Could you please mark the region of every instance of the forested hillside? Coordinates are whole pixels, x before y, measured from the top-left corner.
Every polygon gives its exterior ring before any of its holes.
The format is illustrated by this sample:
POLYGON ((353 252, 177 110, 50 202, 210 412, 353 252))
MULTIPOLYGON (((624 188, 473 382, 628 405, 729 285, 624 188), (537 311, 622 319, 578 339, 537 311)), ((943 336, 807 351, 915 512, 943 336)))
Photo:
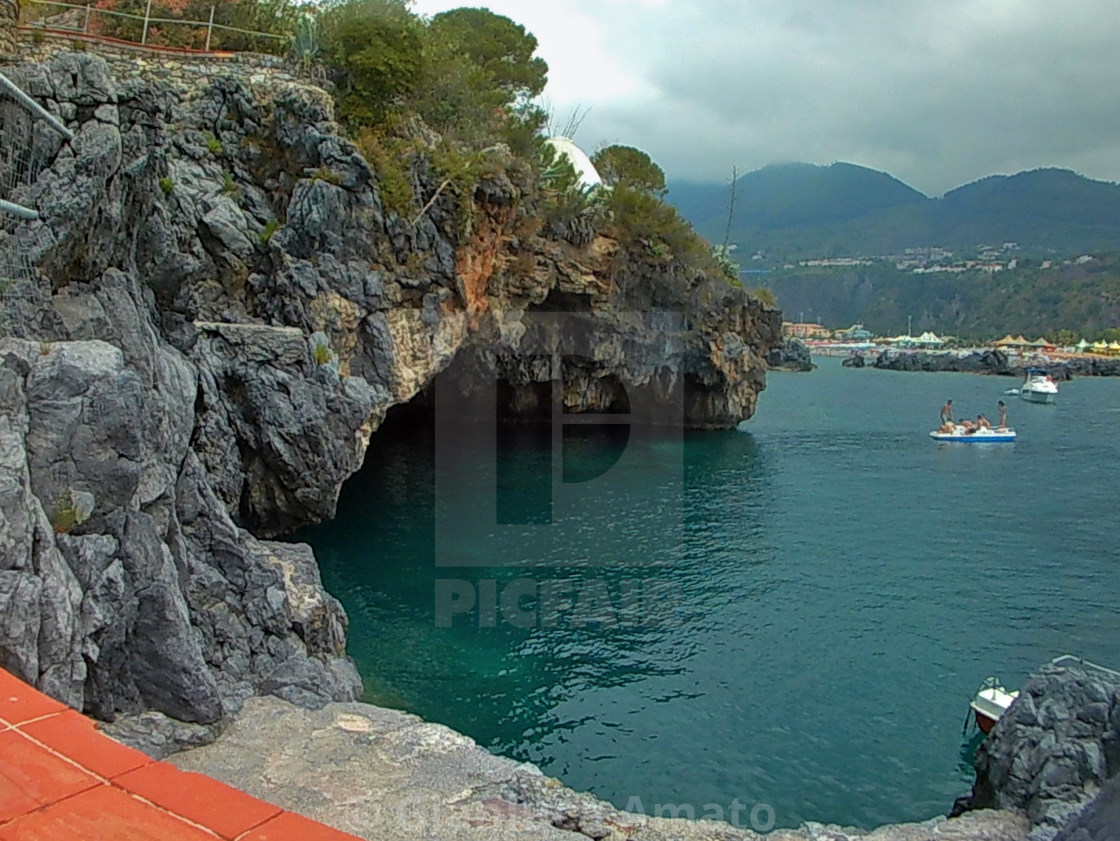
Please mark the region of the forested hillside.
POLYGON ((1113 253, 1088 260, 1056 263, 1045 269, 1038 261, 1020 261, 1017 268, 994 273, 978 270, 961 273, 916 273, 899 270, 887 262, 851 268, 801 268, 769 274, 767 283, 788 318, 812 320, 831 326, 845 326, 859 321, 878 336, 904 333, 910 316, 914 334, 926 330, 973 339, 992 339, 1008 333, 1056 338, 1062 330, 1091 340, 1104 337, 1113 338, 1120 323, 1120 255, 1113 253))
POLYGON ((1010 176, 992 176, 948 192, 942 198, 929 198, 885 173, 838 162, 827 167, 798 164, 771 166, 739 177, 734 185, 670 184, 670 197, 703 236, 720 243, 727 234, 729 209, 734 195, 729 241, 744 255, 762 254, 766 265, 779 265, 800 259, 895 254, 910 248, 937 246, 964 253, 974 253, 979 246, 1016 242, 1024 255, 1062 258, 1091 251, 1120 249, 1120 185, 1090 180, 1067 170, 1041 169, 1010 176))

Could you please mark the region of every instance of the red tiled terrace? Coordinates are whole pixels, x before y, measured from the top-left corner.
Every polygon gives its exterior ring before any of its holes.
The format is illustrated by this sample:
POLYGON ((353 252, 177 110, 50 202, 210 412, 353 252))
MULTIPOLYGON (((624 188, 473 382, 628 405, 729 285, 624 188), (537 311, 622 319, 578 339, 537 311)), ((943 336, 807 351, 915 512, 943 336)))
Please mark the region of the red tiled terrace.
POLYGON ((45 695, 0 669, 0 841, 229 841, 346 841, 354 837, 257 799, 204 775, 184 772, 102 735, 93 721, 45 695))

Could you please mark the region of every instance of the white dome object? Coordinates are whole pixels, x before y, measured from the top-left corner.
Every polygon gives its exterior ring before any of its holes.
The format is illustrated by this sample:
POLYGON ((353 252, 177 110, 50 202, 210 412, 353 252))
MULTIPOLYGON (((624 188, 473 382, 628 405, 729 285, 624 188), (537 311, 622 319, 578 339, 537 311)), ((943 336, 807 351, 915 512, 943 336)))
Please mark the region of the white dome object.
POLYGON ((566 158, 576 172, 580 187, 585 189, 602 185, 602 180, 587 154, 571 140, 565 137, 557 136, 544 141, 555 150, 557 154, 566 158))

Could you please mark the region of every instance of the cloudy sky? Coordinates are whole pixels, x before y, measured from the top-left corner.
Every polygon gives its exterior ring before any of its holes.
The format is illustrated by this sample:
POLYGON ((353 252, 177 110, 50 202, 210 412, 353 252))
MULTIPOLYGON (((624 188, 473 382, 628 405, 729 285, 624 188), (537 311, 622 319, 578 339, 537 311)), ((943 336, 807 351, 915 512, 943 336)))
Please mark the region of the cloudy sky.
MULTIPOLYGON (((561 127, 576 109, 589 109, 574 139, 589 152, 612 142, 644 148, 675 180, 727 181, 734 165, 740 174, 777 161, 851 162, 888 172, 932 196, 986 175, 1049 166, 1070 168, 1094 178, 1120 182, 1120 2, 1113 0, 632 0, 492 0, 485 6, 522 24, 535 35, 550 70, 544 101, 561 127)), ((442 0, 413 0, 413 11, 426 15, 471 3, 442 0)))

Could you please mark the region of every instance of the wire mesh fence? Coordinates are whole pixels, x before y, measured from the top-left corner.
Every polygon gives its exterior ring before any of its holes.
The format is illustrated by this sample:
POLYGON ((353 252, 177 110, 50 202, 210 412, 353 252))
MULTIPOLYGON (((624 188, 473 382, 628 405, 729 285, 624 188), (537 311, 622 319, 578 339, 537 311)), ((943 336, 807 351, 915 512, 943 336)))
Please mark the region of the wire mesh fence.
MULTIPOLYGON (((120 3, 118 8, 101 8, 94 0, 84 3, 68 3, 61 0, 24 0, 20 19, 27 26, 113 38, 147 46, 182 48, 205 51, 213 49, 243 51, 248 50, 279 54, 285 53, 292 45, 293 35, 289 33, 245 28, 224 22, 229 15, 233 4, 212 4, 208 7, 184 2, 155 4, 150 0, 132 0, 120 3), (165 16, 177 7, 184 7, 201 14, 205 19, 165 16)), ((265 21, 283 30, 285 23, 278 14, 275 20, 265 21)))
POLYGON ((71 136, 66 127, 26 95, 17 83, 0 72, 0 336, 27 336, 37 313, 42 310, 46 294, 40 287, 36 258, 45 251, 45 240, 48 236, 29 200, 29 189, 53 160, 64 138, 71 136))
POLYGON ((16 218, 6 214, 0 214, 0 337, 27 337, 37 309, 41 306, 44 296, 39 287, 38 274, 31 258, 32 249, 25 240, 21 240, 16 218))

